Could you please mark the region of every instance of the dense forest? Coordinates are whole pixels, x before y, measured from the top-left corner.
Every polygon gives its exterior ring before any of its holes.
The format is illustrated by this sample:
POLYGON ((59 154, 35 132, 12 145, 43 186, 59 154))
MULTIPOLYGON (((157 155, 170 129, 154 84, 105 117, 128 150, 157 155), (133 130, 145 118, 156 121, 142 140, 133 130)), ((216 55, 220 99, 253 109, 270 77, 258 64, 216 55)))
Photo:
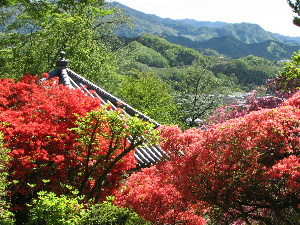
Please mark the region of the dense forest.
MULTIPOLYGON (((283 68, 283 63, 271 61, 266 59, 251 55, 236 59, 229 60, 223 57, 217 57, 204 55, 193 49, 170 43, 166 40, 154 35, 147 34, 136 38, 126 38, 126 43, 125 47, 119 50, 121 55, 126 55, 119 64, 120 73, 129 76, 137 76, 136 73, 144 71, 148 73, 152 73, 157 79, 161 79, 171 96, 173 96, 178 109, 177 116, 172 120, 176 123, 181 123, 188 118, 194 117, 194 113, 192 109, 197 106, 187 106, 187 102, 193 102, 191 98, 196 98, 196 105, 201 105, 201 109, 199 108, 195 109, 200 119, 204 119, 223 102, 227 100, 227 96, 237 92, 249 92, 257 87, 265 84, 267 80, 275 77, 279 70, 283 68), (201 82, 197 85, 197 78, 201 82), (207 82, 203 82, 204 78, 207 82), (191 112, 187 112, 190 108, 191 112), (127 71, 135 69, 130 72, 127 71)), ((141 90, 136 90, 138 86, 127 83, 124 87, 132 86, 132 90, 127 93, 122 92, 118 95, 134 106, 143 111, 148 112, 146 108, 141 107, 148 107, 137 104, 138 100, 134 98, 132 93, 141 92, 141 90)), ((152 114, 148 114, 160 122, 164 122, 152 114)), ((148 84, 143 84, 144 88, 148 84)))
MULTIPOLYGON (((300 183, 299 130, 300 47, 297 38, 290 38, 266 32, 256 24, 234 24, 165 19, 139 12, 114 2, 90 0, 86 1, 53 0, 39 1, 5 0, 0 3, 0 191, 0 224, 8 224, 201 224, 296 224, 300 221, 299 198, 300 183), (122 110, 112 108, 110 104, 102 105, 99 99, 84 95, 82 91, 58 85, 55 79, 47 79, 47 72, 52 71, 60 51, 65 51, 71 69, 163 125, 156 129, 149 123, 123 114, 122 110), (137 168, 134 151, 142 145, 160 147, 167 154, 157 164, 147 168, 137 168)), ((300 14, 300 1, 288 1, 292 11, 300 14)), ((300 26, 299 18, 295 17, 294 24, 300 26)))

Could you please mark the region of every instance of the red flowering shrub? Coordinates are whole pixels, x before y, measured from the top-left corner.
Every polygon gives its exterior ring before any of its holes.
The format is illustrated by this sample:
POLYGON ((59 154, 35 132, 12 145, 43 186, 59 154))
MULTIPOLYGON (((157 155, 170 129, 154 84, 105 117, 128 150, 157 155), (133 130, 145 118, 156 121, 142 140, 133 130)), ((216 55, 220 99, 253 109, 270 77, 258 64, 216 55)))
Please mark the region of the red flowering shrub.
MULTIPOLYGON (((148 209, 148 214, 156 209, 151 197, 155 199, 158 191, 164 192, 159 198, 164 202, 159 205, 172 205, 169 201, 177 195, 181 205, 185 203, 187 212, 190 208, 198 207, 194 215, 202 215, 212 224, 297 224, 300 220, 300 119, 300 92, 279 107, 272 109, 264 109, 252 112, 244 116, 214 125, 204 131, 189 130, 184 132, 180 131, 178 127, 165 127, 162 131, 161 135, 164 140, 161 146, 168 152, 182 153, 180 157, 171 157, 170 161, 162 163, 154 169, 158 171, 149 175, 149 170, 137 174, 130 178, 124 192, 120 197, 126 206, 131 206, 136 210, 148 209), (135 196, 145 200, 141 206, 139 200, 131 200, 135 196), (150 188, 153 179, 158 179, 155 183, 156 188, 150 188), (167 193, 168 188, 172 186, 172 191, 167 193)), ((185 212, 182 208, 178 208, 180 212, 185 212)))
POLYGON ((66 193, 70 191, 65 185, 70 185, 79 189, 80 194, 88 194, 86 198, 102 199, 107 195, 111 195, 117 189, 122 172, 136 166, 132 150, 145 141, 142 137, 149 138, 154 133, 150 131, 146 135, 144 131, 150 129, 150 125, 134 117, 130 118, 122 115, 119 110, 109 111, 101 107, 99 98, 86 97, 80 90, 73 90, 60 85, 55 85, 55 81, 45 82, 44 86, 36 84, 36 79, 28 75, 19 82, 15 83, 11 80, 0 79, 0 129, 3 133, 6 146, 10 151, 10 155, 12 159, 8 165, 9 169, 8 181, 10 182, 9 193, 11 203, 15 210, 22 208, 35 196, 38 191, 52 191, 58 194, 66 193), (128 143, 127 138, 131 134, 132 141, 128 143))
POLYGON ((163 137, 160 141, 160 147, 166 151, 170 159, 175 159, 187 153, 186 150, 189 146, 195 143, 199 138, 201 139, 203 131, 201 129, 197 129, 193 128, 189 129, 184 132, 182 132, 178 126, 170 126, 168 127, 162 127, 158 129, 161 131, 161 137, 163 137), (176 136, 176 139, 173 137, 176 136))
POLYGON ((132 174, 126 181, 126 185, 117 196, 115 203, 119 205, 131 208, 140 216, 153 223, 154 224, 175 224, 202 225, 206 223, 203 218, 195 213, 196 207, 194 204, 187 202, 181 192, 177 190, 173 183, 169 181, 171 178, 166 173, 162 173, 161 168, 153 167, 144 169, 140 172, 132 174))
MULTIPOLYGON (((197 212, 199 203, 195 204, 188 201, 180 191, 176 187, 173 182, 173 174, 169 173, 174 169, 170 163, 161 163, 150 168, 146 168, 139 172, 132 174, 126 181, 125 185, 116 197, 115 203, 121 206, 131 208, 141 216, 155 224, 182 224, 199 225, 206 224, 205 219, 197 212)), ((166 151, 169 156, 169 160, 176 161, 186 154, 186 149, 201 137, 201 130, 191 129, 184 132, 181 131, 178 126, 175 126, 160 130, 164 138, 159 145, 166 151), (178 137, 175 140, 174 136, 178 137)))

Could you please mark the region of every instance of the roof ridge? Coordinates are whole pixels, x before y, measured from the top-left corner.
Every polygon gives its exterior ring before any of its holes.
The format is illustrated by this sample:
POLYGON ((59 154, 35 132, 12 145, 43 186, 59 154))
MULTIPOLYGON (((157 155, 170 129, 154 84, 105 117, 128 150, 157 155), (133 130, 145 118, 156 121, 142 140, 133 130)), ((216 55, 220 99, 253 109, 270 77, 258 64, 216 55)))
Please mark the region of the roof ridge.
POLYGON ((162 125, 158 123, 149 117, 135 109, 129 105, 118 98, 109 93, 103 89, 99 87, 73 71, 67 68, 67 70, 66 68, 68 74, 71 79, 75 79, 79 81, 83 84, 90 88, 90 89, 95 90, 98 95, 103 98, 106 99, 117 107, 121 108, 126 111, 125 112, 131 116, 139 115, 138 116, 139 118, 152 123, 155 125, 155 129, 156 128, 162 125))

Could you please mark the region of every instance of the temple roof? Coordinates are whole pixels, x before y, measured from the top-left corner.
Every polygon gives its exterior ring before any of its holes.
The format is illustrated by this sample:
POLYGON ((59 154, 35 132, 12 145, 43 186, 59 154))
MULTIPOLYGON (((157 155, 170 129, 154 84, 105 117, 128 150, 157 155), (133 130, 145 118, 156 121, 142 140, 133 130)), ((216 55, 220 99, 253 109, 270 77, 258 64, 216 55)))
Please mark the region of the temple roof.
MULTIPOLYGON (((68 68, 68 61, 64 59, 65 54, 64 52, 60 52, 61 57, 56 63, 56 69, 49 72, 49 79, 58 76, 60 83, 71 88, 79 88, 90 96, 94 98, 96 97, 101 99, 101 104, 103 105, 108 103, 112 105, 113 109, 122 108, 124 114, 128 114, 130 116, 137 116, 144 121, 148 121, 154 124, 156 129, 160 124, 145 115, 124 102, 91 82, 86 79, 68 68)), ((138 147, 135 152, 134 155, 137 161, 138 167, 146 167, 161 161, 164 156, 166 156, 165 152, 158 146, 154 146, 148 147, 144 144, 142 147, 138 147)), ((42 78, 42 80, 46 78, 42 78)))

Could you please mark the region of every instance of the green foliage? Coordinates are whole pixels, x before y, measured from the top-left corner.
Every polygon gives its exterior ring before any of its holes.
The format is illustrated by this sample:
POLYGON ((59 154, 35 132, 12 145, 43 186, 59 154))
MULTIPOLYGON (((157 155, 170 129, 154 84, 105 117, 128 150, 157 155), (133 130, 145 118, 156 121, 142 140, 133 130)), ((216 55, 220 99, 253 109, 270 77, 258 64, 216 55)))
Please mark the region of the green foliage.
POLYGON ((296 92, 298 92, 300 88, 300 52, 296 52, 292 57, 290 62, 286 62, 284 66, 284 70, 280 71, 276 78, 270 81, 269 84, 272 89, 273 87, 273 91, 280 97, 288 98, 296 92))
POLYGON ((223 56, 218 52, 215 50, 208 48, 206 49, 201 50, 201 53, 208 56, 221 57, 223 56))
POLYGON ((163 81, 170 85, 174 91, 178 91, 179 89, 180 84, 182 81, 182 70, 184 69, 178 69, 180 68, 172 67, 174 68, 163 69, 153 68, 152 71, 153 72, 159 76, 163 81))
POLYGON ((197 126, 196 120, 206 118, 208 114, 218 107, 221 102, 223 95, 220 94, 228 94, 229 88, 224 85, 224 77, 217 77, 213 75, 213 73, 205 68, 198 66, 192 66, 184 69, 181 82, 179 85, 179 96, 178 98, 180 106, 180 112, 183 120, 188 122, 189 127, 197 126))
POLYGON ((204 59, 203 56, 198 52, 192 49, 189 49, 182 46, 177 45, 173 45, 171 48, 167 49, 164 53, 165 57, 169 60, 171 66, 176 67, 188 65, 192 65, 192 64, 197 62, 197 63, 202 61, 203 63, 204 59))
POLYGON ((144 72, 148 71, 148 73, 151 69, 148 65, 138 62, 128 59, 130 60, 123 59, 125 60, 120 60, 120 62, 118 64, 119 68, 118 72, 122 75, 131 75, 135 76, 137 70, 138 71, 144 72))
POLYGON ((129 52, 128 56, 134 60, 141 63, 146 64, 150 67, 166 68, 169 67, 169 64, 167 60, 159 53, 154 50, 143 45, 135 41, 126 46, 125 51, 127 50, 129 52))
POLYGON ((142 72, 136 71, 135 76, 125 76, 118 93, 119 97, 120 96, 129 104, 153 119, 160 123, 166 124, 170 124, 175 122, 176 118, 177 107, 171 93, 169 86, 153 73, 149 72, 142 72))
MULTIPOLYGON (((156 68, 148 68, 144 65, 143 67, 135 63, 127 61, 127 65, 125 65, 124 60, 119 64, 122 69, 122 74, 129 74, 134 75, 134 73, 130 72, 131 68, 135 68, 141 71, 151 71, 157 74, 166 82, 171 85, 174 90, 178 90, 178 81, 181 80, 180 75, 180 68, 184 69, 184 67, 192 65, 211 65, 207 69, 212 71, 216 77, 223 77, 225 82, 227 83, 226 86, 232 83, 232 89, 237 88, 233 81, 247 91, 250 91, 258 85, 264 85, 268 79, 274 78, 281 66, 267 59, 252 55, 232 60, 227 60, 224 58, 219 58, 211 56, 210 57, 201 55, 200 53, 192 49, 177 45, 172 44, 162 38, 157 37, 153 35, 146 34, 136 39, 136 41, 132 42, 126 48, 132 55, 136 53, 136 49, 140 49, 139 54, 143 54, 143 52, 147 52, 148 57, 143 57, 144 61, 140 60, 138 61, 149 64, 154 65, 151 54, 155 52, 150 53, 149 49, 155 50, 156 53, 159 52, 159 57, 156 57, 160 63, 155 60, 156 68), (157 69, 158 65, 165 64, 165 59, 167 59, 171 69, 157 69), (228 83, 223 75, 226 75, 229 81, 228 83), (178 67, 177 72, 173 67, 178 67), (136 48, 133 48, 128 47, 132 45, 136 48), (137 44, 138 41, 141 44, 137 44)), ((131 59, 137 62, 136 58, 132 57, 131 59)), ((133 39, 128 39, 129 43, 133 39)), ((228 46, 223 44, 222 44, 222 46, 228 46)))
POLYGON ((131 117, 123 114, 121 108, 112 111, 112 105, 108 105, 100 109, 87 113, 85 117, 81 117, 74 123, 79 126, 72 129, 78 134, 78 142, 82 145, 78 147, 79 152, 83 152, 82 157, 84 158, 83 167, 79 174, 81 178, 78 180, 77 185, 79 185, 79 195, 86 194, 88 199, 93 199, 95 203, 104 198, 109 193, 113 193, 120 184, 119 182, 126 171, 132 168, 135 162, 133 155, 133 150, 143 144, 148 145, 156 144, 157 140, 157 131, 153 129, 154 124, 143 121, 135 116, 131 117))
POLYGON ((267 66, 271 65, 272 67, 273 63, 272 62, 264 58, 259 57, 252 55, 247 56, 240 59, 244 61, 249 65, 252 66, 259 66, 263 65, 267 66))
POLYGON ((6 196, 6 189, 8 185, 6 178, 8 174, 6 164, 8 162, 9 158, 8 154, 8 149, 5 148, 3 142, 3 135, 4 134, 0 133, 0 224, 3 225, 12 225, 14 222, 13 215, 12 213, 8 211, 8 206, 6 200, 5 202, 6 196))
POLYGON ((293 12, 298 14, 298 16, 295 16, 293 22, 296 26, 300 26, 300 18, 298 17, 300 14, 300 1, 298 0, 287 0, 287 1, 289 5, 292 9, 293 12))
POLYGON ((109 20, 104 18, 115 12, 111 9, 104 9, 104 1, 74 1, 62 0, 60 1, 20 1, 17 10, 12 10, 8 18, 6 25, 7 29, 3 34, 0 44, 0 49, 1 53, 0 61, 3 65, 0 69, 0 77, 15 77, 15 73, 21 75, 25 72, 32 74, 39 75, 46 71, 52 70, 59 52, 63 50, 67 53, 67 57, 71 62, 71 68, 78 73, 83 74, 90 80, 107 88, 116 86, 114 82, 118 82, 118 77, 116 74, 115 58, 109 47, 108 39, 101 36, 111 36, 113 27, 120 22, 116 19, 109 20))
POLYGON ((82 225, 109 225, 107 224, 114 225, 150 225, 151 223, 146 221, 142 218, 137 215, 137 214, 126 208, 122 208, 114 205, 110 199, 108 197, 108 200, 100 204, 96 204, 90 207, 87 212, 82 219, 82 225))
POLYGON ((72 197, 64 195, 57 196, 55 193, 51 192, 42 191, 38 193, 38 198, 33 200, 33 207, 29 213, 29 218, 28 225, 37 225, 41 224, 50 225, 65 225, 69 224, 71 225, 80 224, 82 220, 82 216, 83 216, 85 212, 84 208, 84 204, 80 203, 82 198, 76 197, 72 197))
POLYGON ((150 224, 129 209, 116 206, 112 203, 113 198, 108 198, 107 201, 95 205, 82 203, 82 197, 74 197, 74 194, 77 195, 78 191, 73 191, 73 194, 69 195, 62 195, 58 196, 52 192, 42 191, 38 193, 38 198, 34 199, 31 210, 29 212, 29 219, 26 225, 38 225, 42 224, 49 225, 98 225, 145 225, 150 224))
POLYGON ((205 62, 205 57, 202 56, 198 51, 191 49, 178 45, 172 44, 165 40, 165 39, 152 35, 144 35, 136 40, 138 41, 138 42, 149 48, 151 48, 158 52, 165 57, 168 61, 170 66, 173 67, 181 67, 187 65, 191 65, 194 63, 205 62))
POLYGON ((79 126, 71 129, 79 135, 78 140, 83 146, 96 149, 91 149, 88 151, 94 151, 98 150, 97 142, 103 142, 107 139, 115 151, 120 149, 122 150, 126 148, 124 145, 123 141, 131 135, 131 145, 137 147, 146 140, 152 144, 156 144, 157 138, 157 132, 153 128, 154 124, 146 122, 134 116, 133 117, 123 114, 122 110, 118 109, 111 112, 112 106, 108 104, 102 108, 89 112, 83 117, 79 117, 75 124, 79 126), (96 133, 91 138, 91 130, 96 133), (145 134, 145 129, 147 131, 145 134))
POLYGON ((168 49, 173 45, 166 40, 162 38, 156 37, 158 36, 147 34, 146 34, 137 39, 137 41, 145 46, 146 46, 153 49, 158 52, 162 54, 164 52, 168 49))
POLYGON ((211 69, 216 75, 221 73, 229 76, 236 76, 237 80, 240 85, 248 87, 247 91, 251 91, 254 86, 260 85, 264 85, 268 79, 274 78, 276 73, 278 72, 278 66, 275 65, 270 61, 266 59, 251 55, 249 56, 232 60, 232 61, 215 64, 211 69))
POLYGON ((221 36, 231 36, 241 41, 246 44, 257 43, 269 40, 279 40, 279 38, 275 35, 271 33, 264 30, 263 28, 256 24, 244 23, 236 23, 234 24, 227 24, 222 27, 222 31, 218 34, 221 36))

